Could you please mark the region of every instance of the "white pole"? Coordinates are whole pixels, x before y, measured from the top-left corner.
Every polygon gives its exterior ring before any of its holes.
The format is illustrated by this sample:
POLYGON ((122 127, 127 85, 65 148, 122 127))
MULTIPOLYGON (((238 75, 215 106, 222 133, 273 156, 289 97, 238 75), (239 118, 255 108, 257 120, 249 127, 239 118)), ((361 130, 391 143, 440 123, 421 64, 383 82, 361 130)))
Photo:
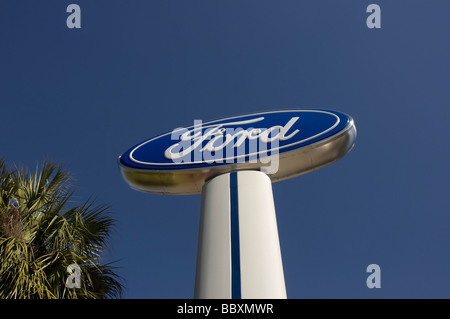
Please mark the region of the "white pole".
POLYGON ((238 171, 217 176, 206 183, 203 188, 199 235, 196 277, 194 297, 204 299, 286 299, 286 293, 282 263, 271 183, 270 177, 259 171, 238 171))

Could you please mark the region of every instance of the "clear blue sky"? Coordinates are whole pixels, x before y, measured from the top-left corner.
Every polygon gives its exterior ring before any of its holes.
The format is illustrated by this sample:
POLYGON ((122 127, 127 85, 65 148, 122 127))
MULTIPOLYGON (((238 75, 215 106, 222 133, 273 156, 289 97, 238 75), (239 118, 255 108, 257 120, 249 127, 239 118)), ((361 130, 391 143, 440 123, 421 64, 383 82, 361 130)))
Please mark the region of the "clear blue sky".
POLYGON ((176 127, 192 125, 195 119, 208 120, 254 112, 292 108, 318 108, 342 111, 354 117, 358 131, 355 149, 340 161, 307 175, 273 184, 273 188, 288 298, 450 298, 450 212, 449 208, 450 116, 450 2, 438 0, 384 1, 341 0, 303 1, 231 0, 223 1, 173 0, 121 1, 2 0, 0 5, 0 155, 10 164, 21 164, 33 168, 45 159, 60 163, 74 175, 77 199, 83 201, 93 194, 100 203, 109 203, 118 225, 105 256, 106 261, 118 260, 119 271, 126 281, 125 298, 193 298, 200 196, 166 196, 140 193, 129 189, 119 173, 116 157, 137 143, 176 127), (81 6, 81 29, 68 29, 66 8, 71 2, 81 6), (381 6, 381 29, 368 29, 366 8, 371 2, 381 6), (381 266, 381 289, 368 289, 366 267, 373 263, 381 266))

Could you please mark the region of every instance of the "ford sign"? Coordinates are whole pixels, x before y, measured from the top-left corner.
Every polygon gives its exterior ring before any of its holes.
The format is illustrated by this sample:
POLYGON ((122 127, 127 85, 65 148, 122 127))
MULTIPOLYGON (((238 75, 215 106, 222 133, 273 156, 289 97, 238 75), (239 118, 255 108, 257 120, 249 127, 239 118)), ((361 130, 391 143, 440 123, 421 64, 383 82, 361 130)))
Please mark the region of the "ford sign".
POLYGON ((132 188, 145 192, 167 194, 200 194, 205 182, 215 176, 232 171, 241 170, 260 170, 266 173, 273 182, 301 175, 331 163, 348 153, 353 146, 356 136, 356 129, 352 118, 345 114, 334 111, 310 109, 312 110, 288 110, 258 113, 233 117, 207 122, 195 121, 193 126, 176 128, 172 131, 152 138, 135 145, 119 157, 119 163, 123 176, 132 188))

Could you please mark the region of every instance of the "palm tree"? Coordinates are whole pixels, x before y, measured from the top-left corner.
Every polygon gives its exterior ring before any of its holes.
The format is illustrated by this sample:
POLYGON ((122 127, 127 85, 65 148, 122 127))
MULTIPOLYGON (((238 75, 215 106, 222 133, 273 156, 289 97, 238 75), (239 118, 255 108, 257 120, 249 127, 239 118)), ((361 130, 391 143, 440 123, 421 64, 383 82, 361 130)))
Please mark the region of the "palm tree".
POLYGON ((47 162, 32 174, 24 169, 8 169, 4 160, 0 160, 0 298, 112 298, 121 296, 123 285, 112 264, 100 264, 100 255, 106 244, 114 223, 113 219, 109 217, 108 207, 95 205, 91 199, 79 206, 73 205, 71 198, 73 193, 69 182, 70 176, 58 166, 47 162))

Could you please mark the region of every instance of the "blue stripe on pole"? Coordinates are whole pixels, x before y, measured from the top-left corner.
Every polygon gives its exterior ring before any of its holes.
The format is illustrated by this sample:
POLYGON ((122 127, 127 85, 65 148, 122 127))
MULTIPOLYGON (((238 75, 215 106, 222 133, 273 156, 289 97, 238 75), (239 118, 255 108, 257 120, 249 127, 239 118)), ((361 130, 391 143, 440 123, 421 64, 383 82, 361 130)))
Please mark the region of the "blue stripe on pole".
POLYGON ((238 189, 237 172, 232 172, 230 175, 230 203, 231 237, 231 294, 232 299, 241 299, 241 284, 240 261, 240 253, 239 230, 239 218, 238 195, 238 189))

